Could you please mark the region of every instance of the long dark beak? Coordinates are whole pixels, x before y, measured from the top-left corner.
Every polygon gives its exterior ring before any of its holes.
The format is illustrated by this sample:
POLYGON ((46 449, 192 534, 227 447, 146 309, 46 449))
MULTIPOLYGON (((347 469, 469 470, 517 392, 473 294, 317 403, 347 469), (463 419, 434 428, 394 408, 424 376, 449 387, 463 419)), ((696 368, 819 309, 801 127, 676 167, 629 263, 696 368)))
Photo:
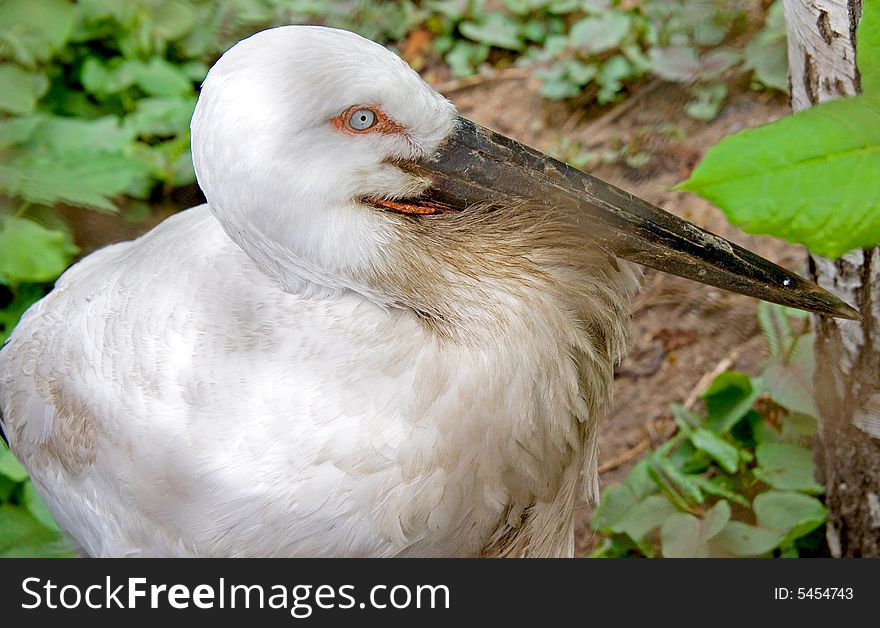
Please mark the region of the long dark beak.
POLYGON ((589 231, 598 246, 611 254, 655 269, 742 294, 827 316, 860 319, 858 311, 815 284, 739 246, 656 207, 622 190, 463 118, 459 118, 454 132, 430 159, 412 166, 420 175, 433 180, 431 188, 419 198, 380 202, 384 207, 405 213, 424 214, 465 210, 473 205, 526 203, 530 207, 541 206, 573 209, 577 221, 589 221, 589 231))

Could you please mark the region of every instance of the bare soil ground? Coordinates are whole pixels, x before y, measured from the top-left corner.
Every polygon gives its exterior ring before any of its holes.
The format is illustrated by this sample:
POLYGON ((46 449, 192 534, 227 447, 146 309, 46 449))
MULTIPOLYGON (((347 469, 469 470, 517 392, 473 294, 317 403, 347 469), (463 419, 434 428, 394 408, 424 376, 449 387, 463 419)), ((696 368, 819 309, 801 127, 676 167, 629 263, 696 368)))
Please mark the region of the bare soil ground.
MULTIPOLYGON (((790 113, 785 96, 750 91, 745 84, 731 84, 729 97, 717 119, 709 123, 694 122, 683 114, 688 94, 680 85, 652 82, 639 87, 625 102, 603 108, 548 102, 540 97, 536 83, 520 70, 510 70, 492 78, 450 83, 440 87, 457 106, 460 113, 483 125, 546 152, 555 152, 563 135, 593 152, 624 147, 651 156, 647 164, 635 169, 623 163, 604 164, 592 169, 591 173, 787 267, 802 273, 806 258, 802 248, 769 238, 750 236, 729 225, 720 211, 701 199, 670 188, 685 179, 708 148, 735 131, 763 124, 790 113)), ((729 367, 755 374, 767 350, 756 323, 756 300, 646 269, 643 289, 635 302, 629 355, 617 370, 614 403, 600 423, 601 481, 603 487, 621 480, 644 451, 662 443, 673 430, 669 403, 699 403, 697 396, 715 374, 729 367)), ((77 209, 65 210, 85 253, 108 243, 134 238, 178 209, 202 202, 197 190, 186 190, 155 206, 154 215, 144 222, 130 223, 119 218, 77 209)), ((589 525, 589 508, 585 505, 578 515, 578 549, 581 554, 589 553, 596 541, 589 525)))

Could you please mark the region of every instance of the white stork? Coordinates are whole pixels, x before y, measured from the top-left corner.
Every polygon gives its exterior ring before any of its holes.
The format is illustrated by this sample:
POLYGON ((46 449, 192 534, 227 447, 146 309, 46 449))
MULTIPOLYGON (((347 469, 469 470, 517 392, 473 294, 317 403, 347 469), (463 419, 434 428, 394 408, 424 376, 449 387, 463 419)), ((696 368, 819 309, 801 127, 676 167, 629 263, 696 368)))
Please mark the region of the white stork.
POLYGON ((288 26, 257 33, 226 52, 207 76, 192 122, 193 159, 207 203, 180 213, 135 241, 113 245, 86 257, 65 273, 52 292, 28 311, 0 353, 0 411, 4 433, 60 524, 92 556, 566 556, 573 553, 573 511, 584 494, 594 499, 597 489, 596 415, 610 396, 613 366, 624 352, 630 296, 639 275, 626 259, 735 291, 831 315, 857 315, 821 288, 628 194, 457 116, 454 107, 389 50, 349 32, 311 26, 288 26))

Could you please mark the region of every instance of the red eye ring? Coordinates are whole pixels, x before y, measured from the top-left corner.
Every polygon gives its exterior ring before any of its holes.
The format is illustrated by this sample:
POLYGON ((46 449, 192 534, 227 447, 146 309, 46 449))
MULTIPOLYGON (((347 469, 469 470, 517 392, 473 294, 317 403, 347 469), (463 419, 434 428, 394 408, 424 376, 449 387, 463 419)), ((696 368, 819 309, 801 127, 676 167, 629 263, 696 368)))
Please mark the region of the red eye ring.
POLYGON ((353 105, 330 120, 331 125, 341 132, 358 135, 372 133, 392 134, 405 132, 404 128, 392 119, 377 105, 353 105), (358 125, 358 114, 363 115, 366 119, 358 125), (373 118, 371 121, 368 114, 372 114, 373 118), (355 125, 351 124, 354 118, 355 125))

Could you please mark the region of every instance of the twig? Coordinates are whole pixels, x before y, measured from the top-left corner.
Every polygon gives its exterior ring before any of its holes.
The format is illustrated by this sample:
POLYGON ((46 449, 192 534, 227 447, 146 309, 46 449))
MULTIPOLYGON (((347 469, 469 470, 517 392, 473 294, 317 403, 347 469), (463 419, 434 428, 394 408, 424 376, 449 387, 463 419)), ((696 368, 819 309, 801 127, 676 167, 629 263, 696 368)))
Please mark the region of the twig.
POLYGON ((638 90, 620 104, 596 119, 588 125, 586 130, 592 135, 612 124, 635 106, 642 99, 654 91, 662 85, 664 81, 654 79, 638 90))
POLYGON ((696 402, 701 392, 706 389, 713 379, 729 368, 738 357, 743 349, 742 345, 738 345, 728 353, 725 357, 721 359, 711 371, 704 374, 690 392, 683 405, 685 409, 690 410, 696 402))
POLYGON ((622 454, 617 456, 614 458, 599 466, 598 471, 601 474, 614 469, 630 461, 639 455, 649 447, 650 443, 650 439, 647 438, 642 440, 634 446, 622 454))
POLYGON ((530 77, 530 72, 529 68, 515 67, 501 70, 478 74, 463 78, 450 80, 435 86, 435 90, 443 94, 447 94, 471 88, 481 84, 498 81, 524 79, 530 77))
MULTIPOLYGON (((712 370, 704 374, 690 392, 683 405, 684 408, 690 410, 696 402, 700 394, 711 382, 718 375, 729 368, 743 350, 743 346, 737 346, 718 362, 712 370)), ((646 437, 624 453, 599 466, 598 473, 604 473, 614 469, 634 459, 647 449, 651 444, 651 437, 646 437)), ((677 430, 677 426, 673 421, 663 438, 664 442, 674 436, 677 430)))

